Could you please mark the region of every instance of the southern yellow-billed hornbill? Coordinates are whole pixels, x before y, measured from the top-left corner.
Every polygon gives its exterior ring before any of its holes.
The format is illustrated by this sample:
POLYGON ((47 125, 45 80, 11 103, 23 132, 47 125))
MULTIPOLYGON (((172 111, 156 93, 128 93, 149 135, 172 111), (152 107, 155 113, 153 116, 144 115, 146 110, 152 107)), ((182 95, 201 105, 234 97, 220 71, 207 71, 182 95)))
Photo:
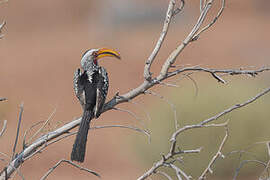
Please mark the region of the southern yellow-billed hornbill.
POLYGON ((106 70, 102 67, 98 65, 98 60, 103 57, 109 56, 114 57, 120 59, 120 55, 115 51, 110 49, 102 48, 100 49, 91 49, 86 51, 83 55, 81 61, 81 65, 83 72, 79 69, 75 72, 73 81, 75 93, 81 104, 83 108, 83 113, 81 121, 79 128, 73 147, 71 155, 71 160, 82 162, 84 161, 89 124, 91 119, 100 117, 101 112, 107 95, 109 84, 108 76, 106 70))

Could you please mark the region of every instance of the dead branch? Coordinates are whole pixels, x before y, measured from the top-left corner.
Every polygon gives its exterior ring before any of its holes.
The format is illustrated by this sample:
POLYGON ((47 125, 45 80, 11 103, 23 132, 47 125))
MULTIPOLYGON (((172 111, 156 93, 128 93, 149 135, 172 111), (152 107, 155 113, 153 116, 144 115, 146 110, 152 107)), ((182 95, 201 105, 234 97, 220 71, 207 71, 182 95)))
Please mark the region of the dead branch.
MULTIPOLYGON (((0 33, 2 33, 2 29, 3 29, 6 24, 6 21, 5 21, 1 24, 0 25, 0 33)), ((4 37, 4 35, 2 34, 0 35, 0 39, 4 37)), ((0 1, 0 4, 4 2, 5 1, 0 1)), ((2 98, 0 99, 6 100, 6 98, 2 98)))
POLYGON ((3 126, 1 131, 0 132, 0 137, 3 135, 6 129, 7 125, 7 120, 4 120, 3 122, 3 126))
MULTIPOLYGON (((198 32, 196 33, 192 39, 193 40, 198 40, 200 34, 202 33, 211 27, 219 18, 222 14, 224 10, 225 6, 225 0, 222 0, 222 4, 220 9, 215 17, 208 25, 203 28, 198 32)), ((210 2, 209 0, 209 3, 212 3, 212 1, 210 2)), ((203 5, 199 6, 201 7, 203 7, 203 5)), ((201 8, 201 9, 202 10, 204 8, 201 8)), ((202 2, 202 0, 201 0, 201 4, 202 2)))
POLYGON ((114 107, 114 111, 115 110, 128 113, 130 115, 135 118, 135 120, 139 122, 144 128, 146 128, 145 124, 142 118, 137 116, 135 113, 129 110, 116 107, 114 107))
POLYGON ((267 177, 265 178, 269 178, 269 172, 268 172, 270 164, 270 142, 269 141, 265 143, 266 147, 267 147, 268 157, 268 161, 265 168, 261 174, 260 177, 260 179, 263 179, 263 176, 262 178, 263 174, 267 173, 267 177))
MULTIPOLYGON (((215 127, 222 127, 227 126, 228 122, 228 121, 224 123, 218 124, 207 124, 211 122, 218 120, 218 119, 226 114, 231 112, 237 109, 245 106, 252 103, 263 96, 269 92, 270 92, 270 87, 259 93, 245 102, 244 103, 235 105, 208 119, 204 120, 197 124, 191 125, 187 125, 175 131, 172 135, 170 141, 171 141, 171 145, 169 153, 166 155, 162 156, 162 159, 155 163, 154 164, 151 168, 140 177, 139 176, 138 180, 143 180, 150 176, 159 168, 165 165, 166 161, 172 158, 176 155, 180 154, 184 151, 176 152, 176 144, 177 140, 176 140, 179 134, 184 132, 184 131, 198 128, 215 127)), ((222 148, 227 138, 227 133, 226 135, 222 142, 220 147, 222 148)), ((212 165, 217 158, 215 155, 214 157, 210 163, 210 167, 212 165)), ((210 170, 206 168, 207 172, 210 170)))
POLYGON ((42 132, 51 119, 52 119, 56 112, 56 108, 55 108, 48 118, 44 123, 40 129, 35 132, 33 136, 30 137, 28 141, 31 142, 33 138, 35 138, 38 134, 42 132))
POLYGON ((75 167, 79 169, 80 170, 85 171, 94 175, 98 177, 102 177, 99 174, 94 171, 90 170, 79 165, 72 162, 72 161, 64 159, 62 159, 58 162, 51 168, 50 169, 41 179, 42 180, 48 179, 46 178, 62 163, 66 163, 70 164, 75 167))
POLYGON ((219 147, 217 152, 213 157, 207 167, 203 172, 199 178, 199 180, 203 180, 207 178, 206 177, 207 173, 211 173, 212 174, 213 172, 212 167, 215 162, 219 157, 224 158, 225 158, 225 157, 222 152, 221 152, 229 135, 228 128, 226 124, 225 129, 225 135, 219 147))
POLYGON ((14 159, 16 151, 16 148, 18 140, 20 129, 20 128, 22 117, 23 109, 24 111, 23 103, 21 103, 20 108, 19 117, 17 129, 16 134, 15 142, 14 143, 13 152, 12 159, 14 159))
POLYGON ((29 132, 34 128, 42 123, 46 122, 45 121, 41 121, 36 123, 35 123, 28 128, 25 132, 23 138, 23 149, 27 146, 28 142, 26 142, 26 138, 29 132))
POLYGON ((168 163, 170 164, 166 164, 164 165, 170 167, 175 170, 176 174, 178 180, 182 180, 182 176, 181 178, 182 175, 186 180, 188 180, 192 179, 192 177, 187 175, 184 171, 179 168, 172 163, 168 163))
POLYGON ((113 128, 115 127, 120 128, 124 128, 134 130, 141 133, 145 134, 149 139, 149 143, 151 141, 151 137, 150 133, 146 130, 141 129, 136 127, 131 126, 117 125, 108 125, 104 126, 96 126, 89 128, 94 130, 95 129, 109 128, 113 128))
POLYGON ((174 114, 174 117, 175 129, 178 129, 179 127, 177 116, 177 113, 175 105, 166 98, 163 96, 155 92, 147 90, 147 91, 144 92, 147 94, 149 94, 157 97, 160 98, 160 99, 165 101, 171 108, 174 114))
POLYGON ((212 117, 202 121, 198 124, 192 125, 187 125, 179 129, 175 132, 171 138, 172 143, 174 141, 175 141, 177 136, 184 131, 191 129, 198 128, 202 127, 200 126, 204 126, 208 123, 214 121, 227 114, 235 110, 250 104, 252 103, 261 97, 265 95, 270 92, 270 87, 269 87, 263 91, 259 93, 255 96, 243 103, 239 104, 237 104, 227 109, 216 115, 212 117))
POLYGON ((164 22, 163 28, 159 38, 153 51, 149 57, 145 64, 144 71, 144 78, 148 81, 152 80, 151 79, 151 75, 152 73, 150 71, 151 66, 161 47, 164 40, 168 31, 171 20, 174 12, 175 0, 170 0, 168 8, 164 22))
MULTIPOLYGON (((21 151, 9 164, 6 168, 8 168, 6 170, 7 174, 1 173, 0 178, 1 180, 6 178, 7 175, 8 179, 14 171, 24 162, 35 155, 35 154, 39 153, 49 145, 63 139, 72 135, 77 134, 75 133, 69 133, 69 131, 78 125, 81 119, 81 118, 78 119, 73 121, 55 130, 44 135, 36 140, 31 144, 21 151)), ((89 130, 107 128, 112 128, 114 127, 131 129, 142 133, 146 135, 150 138, 150 133, 145 130, 130 126, 116 125, 110 125, 106 126, 99 126, 93 127, 89 130)))
POLYGON ((243 167, 245 165, 248 163, 253 163, 264 166, 265 169, 267 166, 267 164, 261 161, 257 160, 245 160, 243 161, 242 161, 237 169, 236 168, 235 174, 233 180, 237 180, 236 179, 240 171, 243 167))

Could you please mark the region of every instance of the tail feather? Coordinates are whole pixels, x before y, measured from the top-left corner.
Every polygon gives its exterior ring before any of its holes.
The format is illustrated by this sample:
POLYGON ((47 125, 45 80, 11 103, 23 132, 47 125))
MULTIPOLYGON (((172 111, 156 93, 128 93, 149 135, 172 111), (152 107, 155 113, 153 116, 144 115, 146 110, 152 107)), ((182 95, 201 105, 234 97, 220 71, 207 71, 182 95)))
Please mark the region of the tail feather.
POLYGON ((75 142, 74 142, 72 151, 71 155, 71 159, 72 161, 83 162, 85 157, 86 146, 87 138, 89 127, 90 122, 92 118, 93 113, 91 112, 93 111, 85 110, 83 114, 82 118, 77 135, 76 136, 75 142))

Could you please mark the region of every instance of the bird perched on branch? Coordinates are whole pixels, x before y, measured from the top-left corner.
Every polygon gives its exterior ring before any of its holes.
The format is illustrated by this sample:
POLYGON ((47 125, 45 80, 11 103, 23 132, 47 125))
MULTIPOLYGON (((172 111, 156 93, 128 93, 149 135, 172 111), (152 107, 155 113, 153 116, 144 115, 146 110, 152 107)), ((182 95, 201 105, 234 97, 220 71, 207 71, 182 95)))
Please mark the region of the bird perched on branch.
POLYGON ((105 69, 98 65, 98 60, 104 57, 115 57, 120 59, 119 53, 113 50, 104 48, 98 49, 92 49, 88 50, 84 53, 81 60, 82 73, 80 69, 75 72, 73 81, 75 93, 81 104, 83 109, 83 113, 81 121, 79 128, 73 147, 71 155, 71 160, 74 161, 83 162, 85 156, 86 144, 90 121, 94 118, 98 118, 102 112, 103 106, 105 102, 108 90, 109 84, 108 75, 105 69))

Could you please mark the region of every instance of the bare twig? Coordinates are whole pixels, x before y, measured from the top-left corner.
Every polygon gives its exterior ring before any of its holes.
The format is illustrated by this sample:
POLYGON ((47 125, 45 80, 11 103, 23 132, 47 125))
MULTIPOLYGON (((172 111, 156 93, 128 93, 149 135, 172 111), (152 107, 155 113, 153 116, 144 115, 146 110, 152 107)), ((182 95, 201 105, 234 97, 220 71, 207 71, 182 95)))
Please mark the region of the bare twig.
POLYGON ((192 73, 188 73, 183 75, 188 78, 190 80, 191 80, 195 88, 195 96, 193 97, 197 98, 198 97, 199 89, 197 83, 191 76, 192 73))
POLYGON ((216 120, 221 117, 230 112, 245 106, 250 104, 258 99, 263 96, 270 92, 270 87, 267 88, 263 91, 259 93, 255 96, 243 103, 239 104, 237 104, 227 109, 220 113, 215 116, 205 120, 200 123, 201 124, 203 125, 212 121, 216 120))
POLYGON ((196 23, 191 31, 181 44, 173 51, 162 66, 162 68, 158 77, 156 78, 159 79, 163 79, 167 77, 168 73, 170 67, 175 63, 176 59, 179 55, 190 42, 192 42, 192 39, 197 32, 204 21, 206 17, 206 16, 210 9, 212 5, 212 0, 210 0, 205 6, 200 15, 196 23))
POLYGON ((187 125, 179 129, 175 132, 171 138, 172 143, 174 141, 175 141, 177 136, 184 131, 188 130, 189 129, 200 128, 201 126, 205 126, 205 124, 206 124, 213 121, 218 119, 223 116, 235 110, 245 106, 249 104, 250 104, 258 99, 264 95, 270 92, 270 87, 269 87, 263 91, 259 93, 255 96, 243 103, 239 104, 237 104, 227 109, 216 115, 212 117, 202 121, 198 124, 194 125, 187 125))
MULTIPOLYGON (((129 102, 135 105, 143 111, 146 116, 146 117, 149 123, 150 121, 151 123, 151 118, 150 113, 145 109, 147 108, 142 108, 142 106, 137 102, 130 100, 129 102)), ((143 123, 146 128, 147 128, 147 125, 144 123, 143 123)))
POLYGON ((207 0, 200 0, 200 11, 201 13, 204 7, 205 1, 207 0))
POLYGON ((270 141, 269 141, 265 142, 265 144, 267 149, 268 155, 268 160, 266 164, 266 166, 260 175, 259 179, 261 180, 265 179, 269 179, 269 172, 268 172, 270 164, 270 141), (266 176, 264 179, 263 175, 266 174, 266 176))
POLYGON ((3 122, 3 126, 1 131, 0 132, 0 137, 3 135, 6 129, 7 125, 7 120, 4 120, 3 122))
POLYGON ((37 154, 42 152, 44 149, 50 145, 55 143, 70 136, 74 135, 78 132, 70 132, 72 133, 67 132, 66 134, 60 137, 58 137, 53 140, 49 142, 44 143, 43 146, 38 149, 33 153, 24 159, 24 161, 25 161, 31 158, 37 154))
POLYGON ((25 132, 23 138, 23 149, 27 146, 26 137, 31 130, 42 123, 44 123, 44 121, 39 121, 41 122, 38 122, 30 126, 25 132))
POLYGON ((180 6, 175 9, 173 13, 173 16, 175 16, 182 11, 185 5, 185 1, 183 0, 179 0, 181 1, 180 6))
POLYGON ((150 68, 153 62, 161 47, 168 31, 169 26, 174 12, 175 0, 170 0, 168 7, 168 9, 166 15, 166 19, 165 17, 163 28, 159 38, 154 49, 153 50, 151 54, 147 60, 145 64, 144 71, 144 76, 145 80, 150 81, 151 79, 151 75, 150 68))
POLYGON ((178 69, 174 71, 168 73, 168 77, 171 77, 184 72, 197 72, 197 71, 209 73, 212 75, 213 73, 216 74, 220 74, 237 75, 251 75, 253 77, 265 71, 270 71, 270 68, 266 67, 263 67, 259 69, 255 70, 250 70, 232 69, 221 70, 219 69, 213 69, 205 68, 197 66, 192 66, 194 67, 186 67, 178 69))
POLYGON ((40 129, 35 132, 33 136, 30 137, 28 141, 31 142, 33 138, 35 138, 39 133, 43 131, 43 130, 49 122, 53 117, 54 116, 56 112, 56 108, 55 108, 48 118, 44 123, 40 129))
MULTIPOLYGON (((24 160, 28 160, 29 159, 33 156, 37 154, 42 152, 46 147, 59 141, 66 138, 76 134, 78 132, 66 132, 63 136, 55 138, 55 139, 50 141, 48 138, 48 141, 45 143, 44 143, 42 147, 38 149, 33 153, 29 156, 24 159, 24 160)), ((134 130, 138 132, 140 132, 144 134, 148 137, 150 143, 151 139, 151 135, 150 134, 147 130, 143 130, 136 127, 131 126, 117 125, 105 125, 103 126, 95 126, 90 128, 90 130, 93 130, 107 128, 113 128, 117 127, 120 128, 124 128, 134 130)))
POLYGON ((159 84, 164 85, 170 87, 180 87, 178 85, 170 83, 164 82, 160 81, 162 82, 159 82, 159 84))
POLYGON ((116 128, 114 127, 120 128, 124 128, 134 130, 136 131, 144 134, 149 138, 149 143, 151 140, 151 136, 149 132, 145 130, 135 127, 131 126, 117 125, 107 125, 103 126, 96 126, 89 128, 91 129, 95 130, 94 129, 111 128, 116 128))
POLYGON ((14 144, 13 151, 12 159, 14 159, 16 151, 16 148, 18 140, 20 128, 22 118, 23 108, 23 103, 21 103, 20 107, 19 118, 18 123, 16 136, 14 144))
POLYGON ((236 169, 235 174, 233 178, 233 180, 237 180, 236 179, 240 171, 245 164, 249 163, 253 163, 264 166, 265 169, 267 166, 267 164, 261 161, 257 160, 243 160, 240 164, 238 168, 236 169))
POLYGON ((214 78, 218 80, 218 82, 220 82, 224 84, 226 84, 226 81, 224 80, 216 74, 215 73, 211 73, 211 74, 214 78))
MULTIPOLYGON (((3 28, 6 24, 5 20, 1 25, 0 23, 0 33, 2 33, 2 31, 3 28)), ((0 35, 0 39, 4 37, 4 35, 2 34, 0 35)), ((0 5, 2 2, 4 1, 0 1, 0 5)))
MULTIPOLYGON (((201 33, 202 33, 211 27, 219 18, 222 14, 224 10, 225 6, 225 0, 220 0, 222 1, 220 10, 219 11, 215 17, 208 25, 203 28, 198 32, 195 34, 192 40, 197 40, 199 37, 201 33)), ((202 0, 199 1, 202 3, 202 0)), ((200 7, 202 7, 201 5, 200 7)))
POLYGON ((209 163, 207 167, 203 172, 199 178, 199 180, 203 180, 206 179, 207 172, 208 174, 210 171, 211 175, 213 172, 212 167, 216 160, 220 157, 224 158, 225 156, 221 153, 223 152, 221 152, 225 144, 225 143, 227 140, 229 134, 227 125, 225 125, 225 135, 219 147, 217 152, 213 157, 209 163))
POLYGON ((181 175, 187 180, 189 180, 193 177, 187 175, 185 172, 173 164, 169 164, 170 167, 175 170, 178 180, 182 180, 181 175))
POLYGON ((162 175, 165 177, 169 180, 173 180, 167 173, 160 171, 158 171, 154 173, 162 175))
POLYGON ((80 166, 81 165, 76 164, 69 160, 63 159, 62 159, 58 162, 51 168, 50 169, 41 179, 41 180, 45 180, 58 166, 62 163, 66 163, 70 164, 75 167, 83 171, 85 171, 94 175, 100 178, 101 176, 97 173, 96 172, 80 166))
MULTIPOLYGON (((151 118, 150 114, 147 110, 147 109, 143 107, 141 103, 137 102, 136 102, 133 100, 129 100, 128 102, 134 105, 135 107, 136 105, 136 108, 140 109, 144 114, 146 118, 148 121, 149 122, 151 122, 151 118)), ((148 129, 148 127, 146 123, 145 124, 144 119, 142 119, 141 123, 145 129, 148 129)))
MULTIPOLYGON (((3 173, 5 176, 5 180, 9 179, 8 178, 7 173, 7 168, 5 167, 0 173, 1 175, 3 173)), ((25 179, 23 175, 19 169, 16 169, 14 168, 16 172, 17 174, 18 172, 18 174, 21 178, 22 180, 26 180, 25 179)), ((4 159, 1 159, 1 161, 6 162, 4 163, 9 164, 9 162, 4 159)), ((8 158, 9 160, 9 157, 5 154, 0 152, 0 154, 1 154, 8 158)))
POLYGON ((170 105, 171 109, 173 110, 174 116, 175 129, 178 129, 179 127, 177 116, 177 112, 174 104, 168 100, 168 99, 161 95, 155 92, 147 90, 147 91, 144 92, 147 94, 149 94, 157 97, 163 100, 169 105, 170 105))
POLYGON ((142 118, 137 116, 135 113, 129 110, 116 107, 115 107, 112 109, 119 111, 128 113, 130 115, 136 119, 134 120, 137 120, 145 129, 145 125, 142 118))

